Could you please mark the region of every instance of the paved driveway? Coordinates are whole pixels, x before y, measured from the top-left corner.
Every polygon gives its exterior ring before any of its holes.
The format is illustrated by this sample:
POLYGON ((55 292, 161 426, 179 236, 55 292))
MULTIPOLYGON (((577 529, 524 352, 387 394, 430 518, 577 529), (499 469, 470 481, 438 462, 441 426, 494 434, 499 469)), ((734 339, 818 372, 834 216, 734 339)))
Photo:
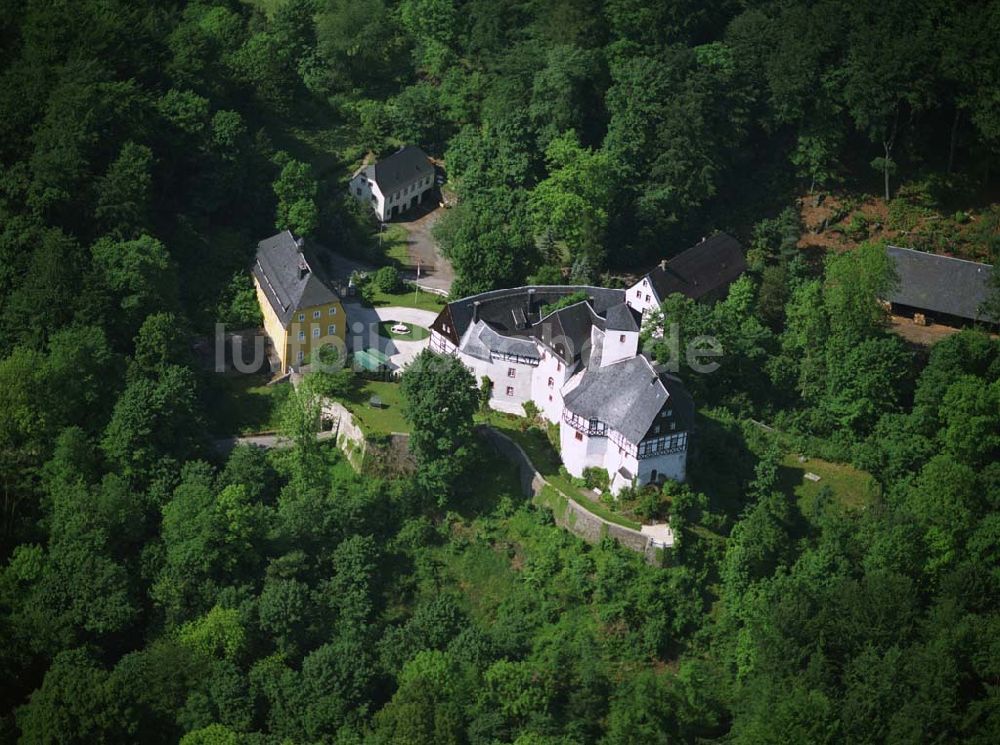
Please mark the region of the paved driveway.
POLYGON ((436 191, 434 196, 428 201, 413 208, 399 217, 394 218, 392 222, 406 228, 408 235, 408 250, 410 267, 403 273, 406 279, 418 282, 422 287, 449 292, 454 278, 454 273, 450 262, 441 255, 436 242, 431 234, 432 227, 443 211, 438 205, 436 191), (419 263, 421 277, 417 278, 415 269, 419 263))
POLYGON ((405 367, 413 359, 429 344, 429 338, 418 341, 409 341, 385 338, 378 333, 378 324, 383 321, 400 321, 404 323, 419 325, 428 328, 438 315, 431 311, 402 307, 389 307, 367 308, 358 303, 345 301, 344 307, 351 324, 348 346, 352 351, 371 348, 376 348, 386 354, 395 368, 405 367))

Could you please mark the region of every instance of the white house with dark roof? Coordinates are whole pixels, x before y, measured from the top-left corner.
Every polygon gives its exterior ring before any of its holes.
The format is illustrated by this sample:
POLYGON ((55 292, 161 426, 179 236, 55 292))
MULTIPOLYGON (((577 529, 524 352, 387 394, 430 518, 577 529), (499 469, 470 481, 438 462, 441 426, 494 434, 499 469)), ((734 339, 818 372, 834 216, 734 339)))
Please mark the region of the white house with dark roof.
POLYGON ((731 284, 748 269, 741 244, 734 238, 724 233, 719 233, 684 251, 672 259, 663 261, 626 291, 626 301, 628 305, 644 314, 659 307, 671 294, 678 293, 695 300, 711 301, 723 297, 731 284))
POLYGON ((545 419, 560 426, 560 451, 567 470, 576 477, 589 467, 607 469, 613 493, 631 484, 656 483, 666 479, 685 480, 688 438, 694 415, 693 401, 678 378, 660 373, 638 349, 641 316, 625 303, 625 291, 597 287, 536 286, 488 292, 448 303, 431 326, 431 350, 459 357, 478 378, 488 377, 492 385, 491 407, 520 415, 527 400, 537 405, 545 419), (587 298, 560 308, 560 301, 582 291, 587 298))
POLYGON ((386 221, 404 212, 422 201, 426 194, 434 187, 435 169, 428 157, 419 147, 407 145, 383 160, 361 167, 352 177, 349 188, 353 197, 364 203, 369 204, 380 221, 386 221))

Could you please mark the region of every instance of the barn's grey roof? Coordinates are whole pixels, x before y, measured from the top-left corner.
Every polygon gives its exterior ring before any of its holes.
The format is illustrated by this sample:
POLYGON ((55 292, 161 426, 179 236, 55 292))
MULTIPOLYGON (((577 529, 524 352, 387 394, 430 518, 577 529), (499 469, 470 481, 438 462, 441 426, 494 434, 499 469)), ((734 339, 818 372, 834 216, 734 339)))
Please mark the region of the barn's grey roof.
POLYGON ((645 437, 665 404, 670 401, 678 422, 678 431, 687 428, 693 416, 693 403, 679 379, 658 374, 643 355, 634 357, 602 367, 592 368, 582 372, 579 384, 565 395, 564 402, 567 409, 585 419, 597 419, 623 435, 629 442, 638 443, 645 437))
POLYGON ((640 316, 631 307, 624 303, 610 307, 605 318, 605 327, 608 330, 621 331, 640 331, 639 320, 640 316))
POLYGON ((430 175, 434 176, 434 167, 426 155, 419 147, 412 145, 407 145, 386 158, 366 167, 362 171, 366 177, 376 183, 383 195, 388 195, 409 184, 430 175))
POLYGON ((646 275, 661 302, 670 294, 679 293, 696 300, 710 293, 728 286, 748 269, 741 244, 728 234, 720 233, 686 250, 663 265, 658 266, 646 275))
POLYGON ((989 281, 992 271, 991 265, 917 251, 912 249, 889 246, 887 252, 895 267, 898 278, 898 285, 888 298, 891 302, 916 308, 974 320, 1000 320, 985 318, 980 314, 980 308, 990 293, 989 281))
POLYGON ((270 304, 283 326, 287 325, 293 314, 299 309, 325 304, 339 300, 339 296, 332 287, 317 257, 306 242, 301 239, 297 241, 288 230, 259 242, 253 272, 270 304))

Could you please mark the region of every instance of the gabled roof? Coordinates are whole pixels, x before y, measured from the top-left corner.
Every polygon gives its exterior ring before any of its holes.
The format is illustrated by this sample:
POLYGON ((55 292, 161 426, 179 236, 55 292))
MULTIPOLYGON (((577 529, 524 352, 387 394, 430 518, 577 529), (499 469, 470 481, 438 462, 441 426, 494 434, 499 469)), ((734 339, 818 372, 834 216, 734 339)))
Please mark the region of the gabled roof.
POLYGON ((257 256, 253 272, 278 319, 285 327, 298 309, 330 303, 339 300, 339 296, 328 281, 317 257, 303 239, 296 240, 288 230, 258 242, 257 256))
POLYGON ((912 249, 889 246, 886 251, 895 266, 899 282, 888 298, 891 302, 916 308, 973 320, 1000 320, 985 318, 980 314, 980 307, 990 294, 989 281, 993 266, 960 259, 917 251, 912 249))
POLYGON ((640 328, 639 319, 637 312, 625 303, 621 303, 610 308, 606 314, 605 323, 605 329, 616 331, 639 332, 640 328))
POLYGON ((463 352, 488 362, 492 353, 516 355, 521 357, 538 360, 539 356, 535 343, 525 338, 512 337, 499 334, 485 322, 481 320, 473 326, 461 348, 463 352))
POLYGON ((658 374, 646 357, 640 355, 605 366, 588 369, 581 374, 580 383, 565 394, 564 403, 568 410, 585 419, 597 419, 623 435, 629 442, 637 443, 644 439, 663 408, 669 401, 678 425, 677 432, 689 428, 693 417, 693 402, 680 380, 672 376, 658 374))
POLYGON ((553 311, 539 321, 532 329, 537 338, 568 366, 580 359, 587 365, 590 351, 591 329, 594 327, 603 328, 605 321, 594 313, 588 301, 581 301, 572 305, 553 311))
POLYGON ((530 328, 520 324, 522 316, 529 326, 538 322, 541 308, 577 292, 584 292, 591 298, 594 312, 602 316, 613 306, 624 302, 625 290, 585 286, 555 285, 538 285, 489 291, 450 302, 441 312, 431 328, 457 344, 472 323, 474 315, 486 321, 501 334, 513 334, 532 335, 530 328))
POLYGON ((412 145, 407 145, 386 158, 362 169, 366 177, 376 183, 383 195, 388 195, 409 184, 430 175, 434 176, 434 167, 426 155, 419 147, 412 145))
POLYGON ((658 266, 646 275, 661 302, 674 293, 679 293, 695 300, 721 288, 727 287, 748 269, 741 244, 728 234, 720 233, 686 250, 666 263, 658 266))

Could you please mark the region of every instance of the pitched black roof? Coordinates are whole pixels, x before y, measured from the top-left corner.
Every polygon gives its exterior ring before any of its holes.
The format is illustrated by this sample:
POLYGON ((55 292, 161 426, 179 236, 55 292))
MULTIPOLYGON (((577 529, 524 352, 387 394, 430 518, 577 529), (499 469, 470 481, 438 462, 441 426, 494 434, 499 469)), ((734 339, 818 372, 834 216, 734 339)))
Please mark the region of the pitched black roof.
POLYGON ((663 265, 658 266, 646 275, 661 302, 670 294, 679 293, 696 300, 720 288, 727 287, 748 269, 741 244, 734 238, 724 233, 720 233, 686 250, 663 265))
POLYGON ((891 302, 916 308, 974 320, 1000 320, 983 318, 979 309, 990 293, 989 280, 993 266, 965 260, 922 252, 911 249, 889 246, 886 253, 894 263, 899 282, 888 298, 891 302))
POLYGON ((553 311, 541 319, 532 329, 534 336, 541 341, 568 365, 582 359, 585 365, 589 359, 591 330, 595 326, 603 329, 605 321, 594 312, 588 301, 581 301, 572 305, 553 311))
POLYGON ((288 230, 258 242, 257 256, 253 272, 282 325, 286 326, 294 313, 299 309, 325 304, 339 300, 339 296, 332 287, 317 256, 303 239, 296 240, 288 230))
POLYGON ((434 173, 434 167, 426 155, 419 147, 412 145, 407 145, 386 158, 366 167, 362 171, 368 178, 376 183, 383 195, 388 195, 416 181, 434 173))
POLYGON ((473 317, 478 306, 478 318, 486 321, 501 334, 529 333, 527 326, 538 322, 541 308, 580 291, 586 293, 589 298, 593 298, 592 305, 595 313, 602 316, 613 306, 624 302, 625 290, 589 286, 551 285, 538 285, 489 291, 450 302, 441 312, 431 328, 446 336, 457 344, 473 321, 473 317))
POLYGON ((625 303, 610 307, 606 315, 606 329, 617 331, 640 331, 639 321, 641 317, 636 311, 625 303))

